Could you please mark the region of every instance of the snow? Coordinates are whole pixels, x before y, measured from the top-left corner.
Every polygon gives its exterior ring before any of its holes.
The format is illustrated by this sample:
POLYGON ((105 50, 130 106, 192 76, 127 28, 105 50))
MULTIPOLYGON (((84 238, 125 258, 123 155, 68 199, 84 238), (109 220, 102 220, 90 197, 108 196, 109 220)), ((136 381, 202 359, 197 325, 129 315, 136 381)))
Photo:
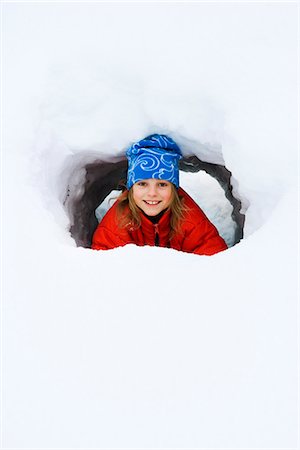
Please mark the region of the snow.
MULTIPOLYGON (((6 3, 2 4, 3 46, 2 223, 3 227, 2 350, 2 446, 8 448, 299 448, 298 431, 298 260, 297 55, 297 3, 113 3, 6 3), (168 249, 128 246, 103 253, 77 247, 68 232, 69 220, 62 204, 69 178, 75 169, 97 158, 108 160, 121 157, 128 144, 153 132, 169 133, 187 155, 193 153, 206 162, 224 164, 232 172, 235 195, 241 200, 246 217, 245 239, 225 252, 209 257, 187 254, 168 249)), ((182 174, 182 184, 230 240, 233 228, 229 205, 216 183, 201 174, 182 174)), ((84 170, 73 181, 80 191, 84 170)))

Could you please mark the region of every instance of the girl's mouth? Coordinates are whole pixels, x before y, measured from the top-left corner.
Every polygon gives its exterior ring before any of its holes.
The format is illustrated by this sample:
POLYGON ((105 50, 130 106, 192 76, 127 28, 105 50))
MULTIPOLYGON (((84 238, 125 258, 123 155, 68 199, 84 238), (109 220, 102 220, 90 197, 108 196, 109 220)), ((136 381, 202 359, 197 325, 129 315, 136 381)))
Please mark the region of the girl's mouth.
POLYGON ((154 206, 159 204, 161 202, 159 201, 148 201, 144 200, 144 202, 148 205, 154 206))

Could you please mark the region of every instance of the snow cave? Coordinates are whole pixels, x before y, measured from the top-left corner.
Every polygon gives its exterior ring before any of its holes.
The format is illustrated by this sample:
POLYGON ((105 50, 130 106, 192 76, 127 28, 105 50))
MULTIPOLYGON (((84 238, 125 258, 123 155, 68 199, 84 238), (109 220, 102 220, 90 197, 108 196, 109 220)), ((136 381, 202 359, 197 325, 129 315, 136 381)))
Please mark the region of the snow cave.
POLYGON ((211 2, 2 2, 3 42, 3 211, 1 227, 3 238, 2 329, 2 448, 35 449, 118 449, 299 449, 299 188, 298 77, 299 30, 297 2, 252 2, 240 0, 211 2), (152 133, 169 134, 181 149, 180 186, 196 201, 230 247, 212 258, 161 247, 128 245, 109 251, 90 250, 94 228, 119 192, 120 181, 126 177, 126 146, 152 133))
MULTIPOLYGON (((117 161, 105 161, 97 159, 85 163, 82 159, 69 176, 67 191, 64 201, 64 205, 68 214, 70 222, 70 232, 78 247, 90 248, 93 234, 99 222, 111 205, 109 200, 117 197, 122 188, 122 181, 126 180, 127 164, 126 158, 122 158, 117 161)), ((198 201, 200 206, 216 226, 229 247, 238 243, 243 237, 243 231, 245 216, 241 211, 242 207, 241 201, 234 196, 231 181, 232 174, 224 165, 201 161, 196 155, 184 156, 179 165, 181 174, 181 185, 183 180, 192 181, 193 193, 188 186, 187 190, 197 203, 197 192, 199 188, 196 180, 192 180, 192 174, 199 173, 206 174, 206 183, 210 183, 214 179, 225 197, 220 200, 220 196, 213 193, 208 200, 211 204, 206 205, 198 201), (211 213, 212 205, 218 202, 223 204, 215 214, 211 213)))

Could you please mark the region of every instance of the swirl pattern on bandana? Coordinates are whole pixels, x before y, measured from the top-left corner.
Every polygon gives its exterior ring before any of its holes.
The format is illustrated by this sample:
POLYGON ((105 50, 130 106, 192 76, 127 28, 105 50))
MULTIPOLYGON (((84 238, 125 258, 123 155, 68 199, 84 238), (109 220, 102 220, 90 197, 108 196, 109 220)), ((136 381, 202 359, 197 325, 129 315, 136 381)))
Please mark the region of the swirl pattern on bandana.
POLYGON ((178 161, 182 158, 180 149, 176 143, 169 137, 165 135, 154 134, 149 136, 142 140, 130 146, 126 153, 128 160, 127 189, 130 189, 133 184, 141 180, 152 178, 172 182, 178 189, 179 185, 179 176, 178 161))

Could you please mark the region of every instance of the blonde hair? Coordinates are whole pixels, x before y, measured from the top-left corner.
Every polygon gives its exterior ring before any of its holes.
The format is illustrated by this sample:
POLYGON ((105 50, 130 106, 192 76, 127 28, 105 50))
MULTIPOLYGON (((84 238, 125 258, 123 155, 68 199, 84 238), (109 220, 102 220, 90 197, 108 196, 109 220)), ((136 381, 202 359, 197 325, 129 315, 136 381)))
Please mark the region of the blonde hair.
MULTIPOLYGON (((132 188, 122 193, 118 199, 116 210, 117 210, 118 226, 121 228, 131 228, 138 229, 141 225, 141 211, 136 204, 133 197, 133 192, 132 188)), ((177 189, 171 182, 172 194, 171 202, 167 210, 171 210, 170 225, 170 239, 176 234, 181 232, 181 221, 185 212, 189 210, 184 204, 184 199, 179 195, 177 189)))

